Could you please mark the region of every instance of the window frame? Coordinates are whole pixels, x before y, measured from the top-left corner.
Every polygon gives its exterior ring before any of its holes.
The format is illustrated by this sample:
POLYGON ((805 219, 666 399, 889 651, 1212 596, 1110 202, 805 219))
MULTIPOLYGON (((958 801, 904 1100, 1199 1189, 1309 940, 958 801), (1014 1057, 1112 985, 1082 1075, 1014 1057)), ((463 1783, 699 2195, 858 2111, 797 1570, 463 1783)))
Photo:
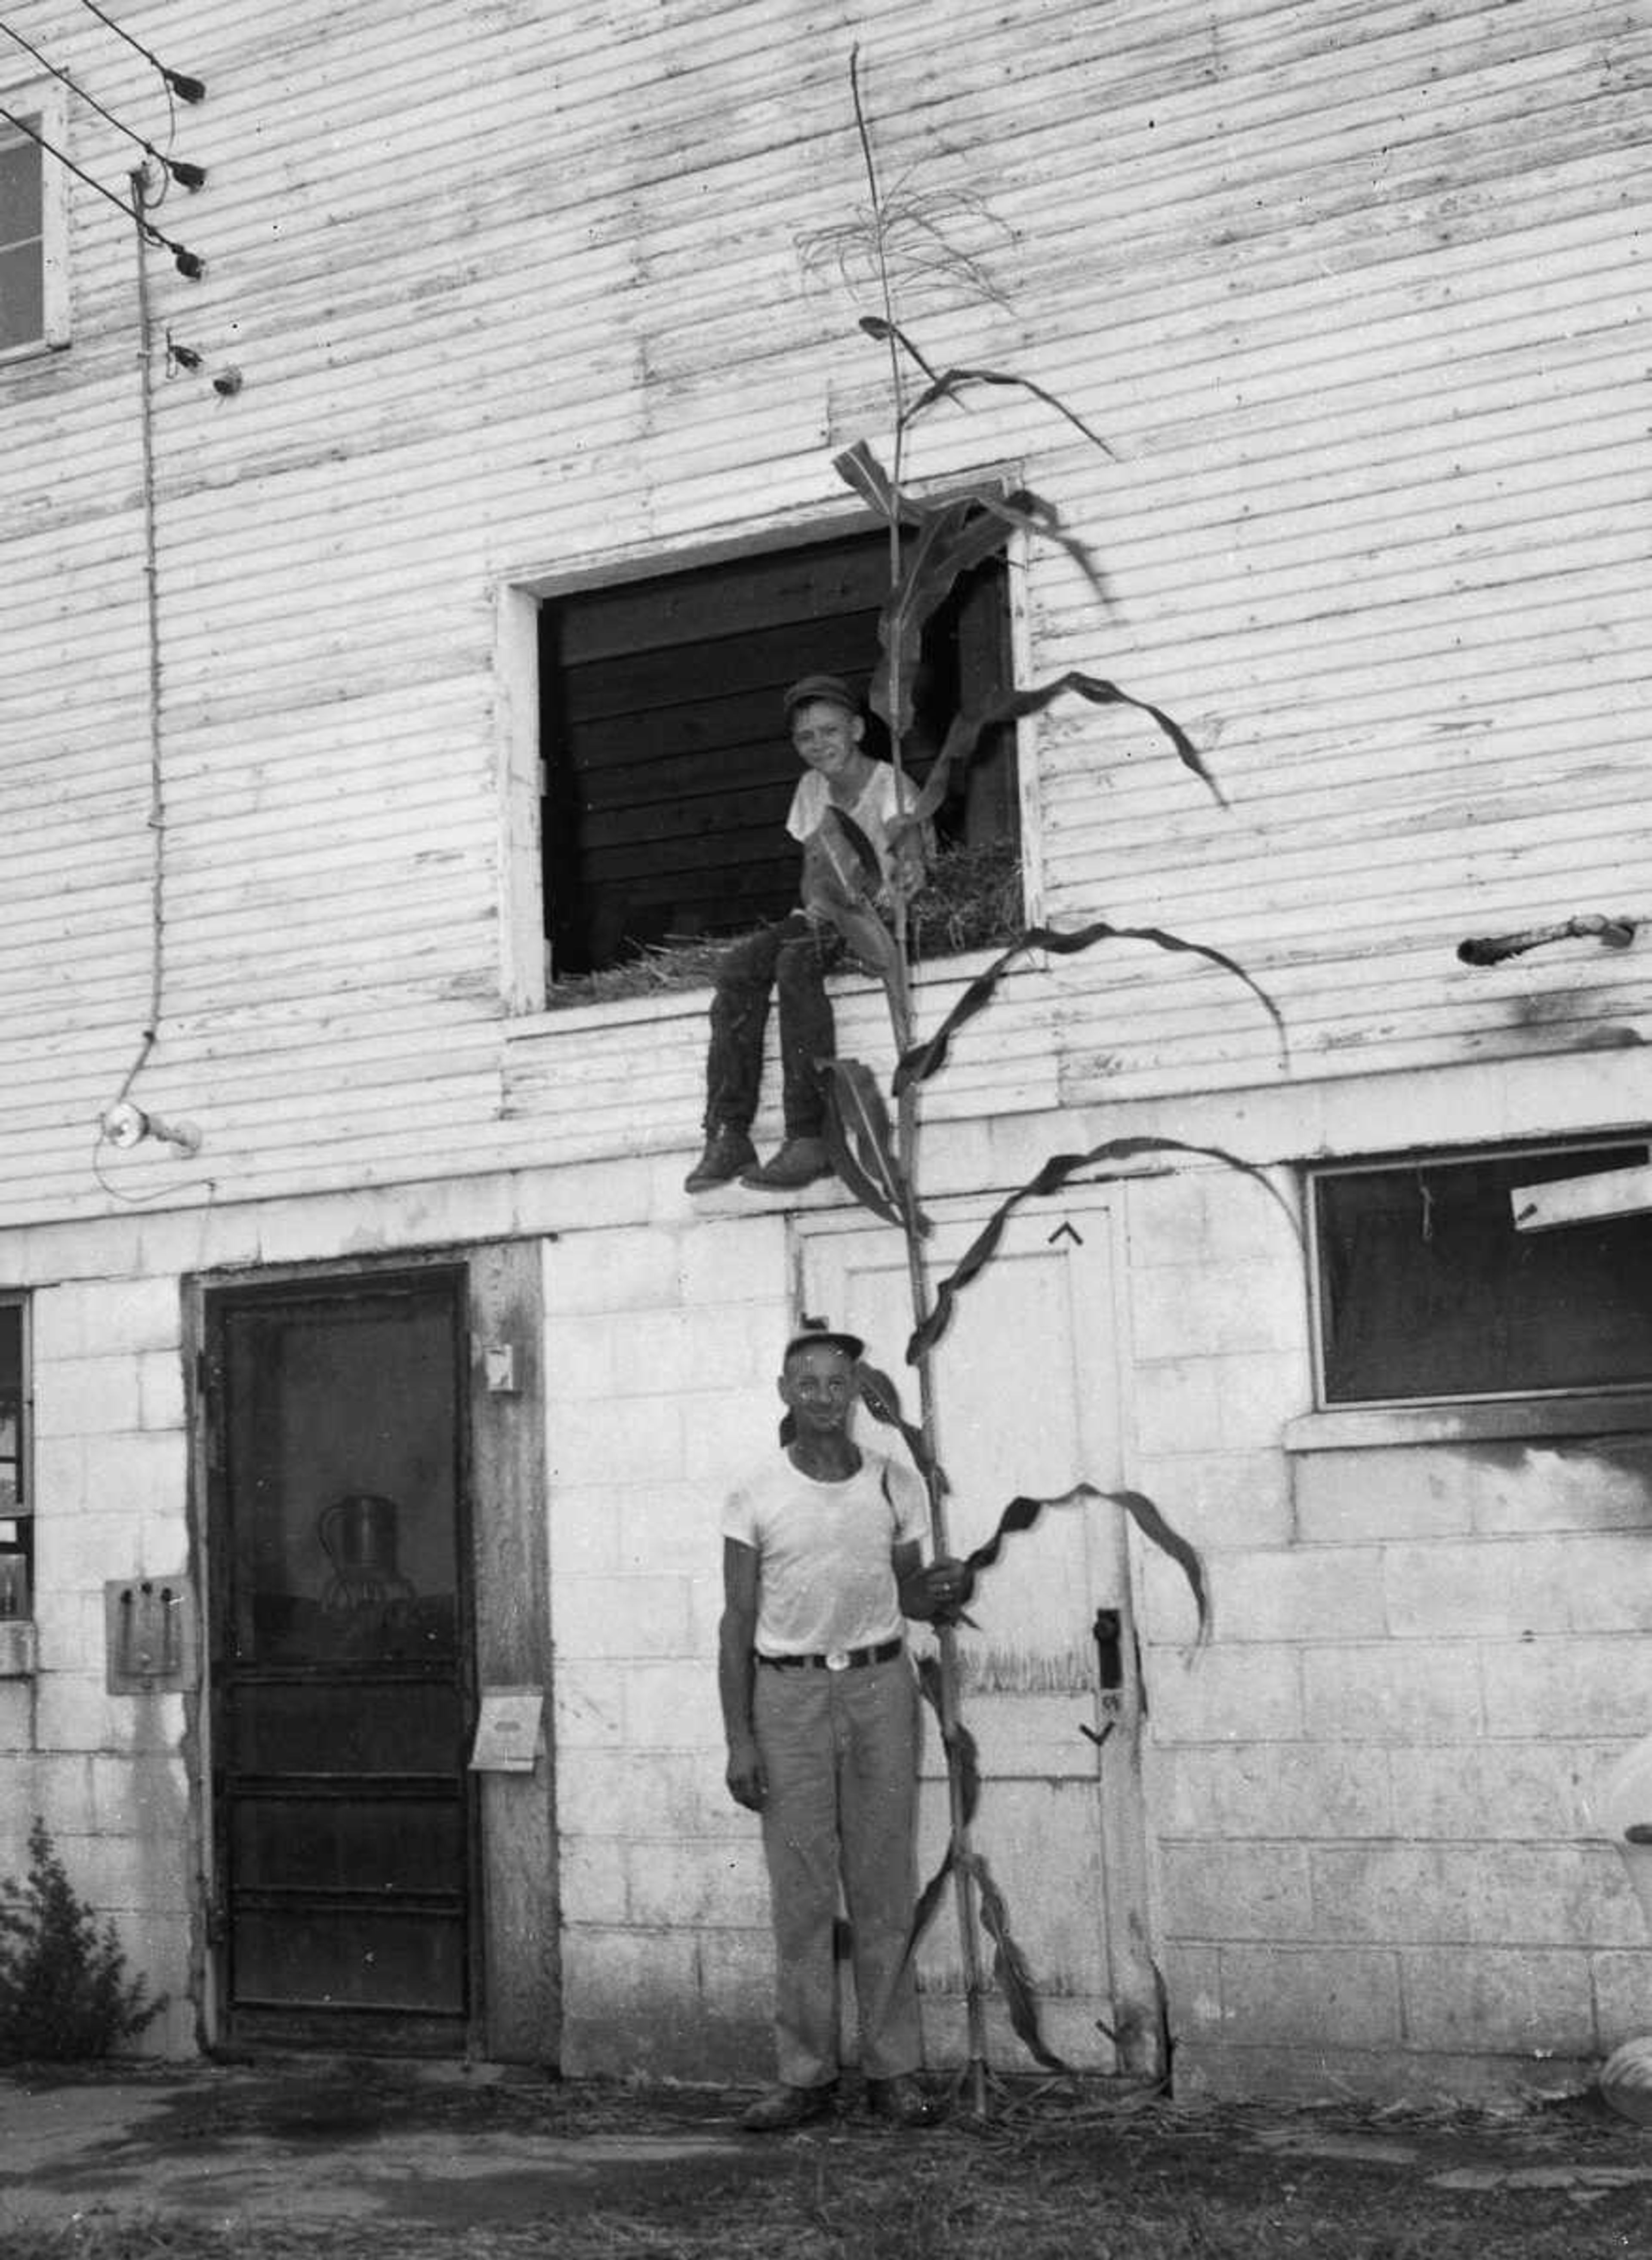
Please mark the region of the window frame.
MULTIPOLYGON (((35 337, 0 346, 0 369, 64 349, 71 343, 71 302, 68 275, 69 176, 67 166, 55 161, 49 149, 39 150, 40 164, 41 332, 35 337)), ((43 140, 60 152, 67 148, 68 111, 63 87, 54 82, 26 81, 8 85, 0 82, 0 105, 34 124, 43 140)), ((0 143, 28 143, 29 138, 0 118, 0 143)))
MULTIPOLYGON (((507 573, 497 584, 494 655, 501 885, 501 996, 512 1018, 545 1013, 551 990, 550 938, 542 885, 541 807, 546 781, 540 737, 539 614, 545 602, 576 593, 781 553, 881 528, 882 521, 865 509, 804 511, 749 528, 738 536, 672 546, 654 541, 627 546, 585 561, 577 570, 525 568, 507 573)), ((1042 917, 1042 865, 1034 756, 1036 717, 1022 717, 1013 724, 1024 913, 1028 926, 1042 917)), ((1028 571, 1030 542, 1018 532, 1006 543, 1005 624, 1012 681, 1033 681, 1028 571)), ((1024 483, 1019 468, 998 463, 913 490, 918 499, 940 504, 953 494, 991 485, 1009 490, 1024 483)))
POLYGON ((1342 1428, 1356 1441, 1360 1429, 1397 1425, 1393 1441, 1457 1424, 1480 1434, 1499 1434, 1506 1417, 1508 1433, 1541 1433, 1541 1420, 1570 1407, 1593 1407, 1592 1417, 1602 1420, 1615 1404, 1627 1412, 1652 1398, 1652 1380, 1589 1381, 1510 1389, 1366 1398, 1333 1398, 1327 1394, 1327 1355, 1330 1314, 1327 1307, 1319 1186, 1332 1180, 1494 1162, 1539 1163, 1548 1159, 1639 1149, 1644 1160, 1652 1160, 1652 1138, 1626 1130, 1457 1148, 1420 1148, 1368 1159, 1309 1165, 1303 1172, 1313 1410, 1287 1433, 1287 1446, 1309 1448, 1316 1440, 1331 1443, 1342 1428))

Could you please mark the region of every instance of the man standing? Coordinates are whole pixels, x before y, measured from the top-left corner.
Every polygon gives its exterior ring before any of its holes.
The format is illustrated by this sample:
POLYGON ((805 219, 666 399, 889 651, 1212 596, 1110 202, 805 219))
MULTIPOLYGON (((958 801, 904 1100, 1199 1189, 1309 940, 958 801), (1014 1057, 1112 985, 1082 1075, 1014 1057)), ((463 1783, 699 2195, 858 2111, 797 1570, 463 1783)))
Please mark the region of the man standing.
POLYGON ((735 1179, 757 1191, 790 1191, 831 1173, 824 1137, 825 1093, 819 1063, 834 1054, 833 1019, 823 977, 842 951, 835 929, 810 909, 812 868, 818 864, 852 896, 862 883, 852 837, 833 820, 839 811, 865 839, 878 862, 877 908, 886 912, 898 891, 909 898, 923 880, 925 846, 919 827, 901 826, 901 811, 916 797, 915 788, 864 750, 865 723, 853 690, 837 676, 806 676, 788 690, 783 704, 792 745, 805 770, 793 795, 786 830, 805 847, 804 909, 733 943, 719 965, 712 1011, 703 1153, 684 1184, 695 1194, 735 1179), (748 1134, 758 1104, 770 993, 778 986, 784 1142, 768 1163, 760 1166, 748 1134))
POLYGON ((779 2082, 743 2115, 746 2128, 767 2132, 803 2124, 831 2108, 839 2073, 838 1995, 833 1935, 840 1885, 848 1916, 862 2069, 871 2108, 902 2127, 927 2124, 932 2108, 915 2075, 922 2057, 916 1985, 910 1952, 913 1906, 919 1693, 903 1639, 903 1615, 926 1620, 967 1601, 968 1572, 956 1562, 920 1563, 927 1518, 925 1486, 911 1466, 856 1445, 849 1434, 863 1344, 855 1336, 813 1327, 788 1342, 780 1377, 784 1447, 731 1493, 723 1519, 725 1603, 719 1632, 719 1685, 727 1745, 726 1782, 736 1802, 762 1815, 776 1952, 776 2025, 779 2082))

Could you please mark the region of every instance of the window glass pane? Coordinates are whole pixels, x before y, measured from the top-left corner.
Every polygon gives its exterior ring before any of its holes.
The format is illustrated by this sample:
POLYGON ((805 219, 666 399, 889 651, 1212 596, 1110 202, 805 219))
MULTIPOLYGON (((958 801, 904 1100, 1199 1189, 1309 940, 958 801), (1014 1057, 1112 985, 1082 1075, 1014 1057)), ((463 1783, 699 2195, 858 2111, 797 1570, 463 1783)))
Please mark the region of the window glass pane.
POLYGON ((8 134, 0 127, 0 247, 11 247, 40 236, 42 225, 41 151, 32 140, 8 134))
POLYGON ((44 294, 40 246, 37 243, 0 251, 0 349, 32 342, 44 336, 44 294))
POLYGON ((1644 1164, 1648 1148, 1641 1145, 1448 1162, 1426 1160, 1398 1168, 1321 1176, 1314 1184, 1327 1404, 1495 1396, 1652 1384, 1652 1216, 1629 1216, 1527 1234, 1515 1231, 1509 1196, 1513 1187, 1644 1164))

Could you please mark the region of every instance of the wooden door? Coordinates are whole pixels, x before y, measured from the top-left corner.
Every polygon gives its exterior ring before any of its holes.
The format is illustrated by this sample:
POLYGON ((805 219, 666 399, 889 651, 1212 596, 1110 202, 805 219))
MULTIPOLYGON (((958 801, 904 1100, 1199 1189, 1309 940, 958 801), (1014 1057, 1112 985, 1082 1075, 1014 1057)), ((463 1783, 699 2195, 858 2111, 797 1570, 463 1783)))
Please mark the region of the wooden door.
MULTIPOLYGON (((1003 1895, 1035 1983, 1043 2039, 1066 2063, 1093 2072, 1157 2073, 1162 2068, 1161 2017, 1148 1942, 1140 1760, 1141 1711, 1124 1520, 1111 1505, 1054 1508, 1006 1547, 982 1583, 960 1641, 963 1720, 979 1747, 983 1783, 973 1837, 1003 1895)), ((1058 1495, 1083 1478, 1103 1489, 1122 1484, 1115 1214, 1104 1189, 1087 1188, 1011 1220, 998 1256, 961 1298, 936 1357, 938 1448, 953 1487, 948 1510, 950 1549, 960 1556, 985 1540, 1012 1497, 1058 1495)), ((832 1220, 820 1231, 801 1227, 803 1310, 864 1335, 872 1359, 897 1379, 912 1420, 918 1404, 916 1373, 902 1361, 912 1320, 903 1246, 889 1227, 832 1220)), ((919 1954, 931 2056, 963 2053, 961 1950, 949 1894, 919 1954)), ((947 1841, 945 1780, 933 1717, 928 1727, 919 1849, 923 1874, 932 1873, 947 1841)), ((931 1278, 940 1278, 974 1238, 990 1207, 942 1205, 930 1248, 931 1278)), ((997 1998, 989 2015, 993 2061, 1005 2070, 1032 2065, 997 1998)), ((890 1448, 892 1434, 862 1416, 862 1439, 890 1448)))
POLYGON ((471 1795, 465 1767, 473 1710, 464 1515, 463 1272, 436 1270, 212 1291, 206 1305, 211 1585, 211 1729, 219 2038, 235 2042, 462 2053, 473 2001, 471 1795))

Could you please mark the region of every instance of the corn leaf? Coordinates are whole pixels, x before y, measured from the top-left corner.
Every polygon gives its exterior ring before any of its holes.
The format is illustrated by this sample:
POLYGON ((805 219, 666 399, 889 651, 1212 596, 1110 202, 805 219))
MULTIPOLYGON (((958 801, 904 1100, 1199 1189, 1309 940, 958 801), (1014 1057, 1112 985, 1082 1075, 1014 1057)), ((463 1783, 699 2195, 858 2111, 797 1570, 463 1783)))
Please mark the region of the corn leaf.
MULTIPOLYGON (((925 368, 933 379, 926 390, 907 404, 902 421, 907 426, 942 399, 956 400, 964 389, 976 385, 1019 388, 1054 409, 1108 456, 1117 461, 1116 453, 1080 416, 1055 395, 1033 381, 1011 372, 974 368, 954 368, 937 375, 925 368)), ((868 320, 862 319, 861 327, 875 336, 887 325, 870 331, 868 320)))
POLYGON ((884 520, 894 523, 912 514, 911 508, 898 493, 890 478, 867 442, 862 439, 833 458, 833 466, 841 479, 884 520))
POLYGON ((862 896, 852 893, 824 855, 812 857, 805 852, 803 882, 804 909, 810 919, 828 923, 841 935, 856 961, 881 978, 898 1026, 904 969, 898 943, 880 916, 862 896))
POLYGON ((919 819, 932 818, 948 793, 952 769, 971 758, 986 730, 1046 708, 1069 691, 1098 705, 1122 704, 1147 714, 1169 740, 1182 764, 1204 783, 1219 805, 1226 805, 1226 799, 1205 768, 1201 755, 1182 726, 1159 707, 1122 691, 1115 683, 1073 669, 1041 685, 1004 690, 974 712, 960 712, 950 725, 912 811, 919 819))
POLYGON ((881 1091, 872 1073, 859 1061, 834 1059, 822 1063, 826 1077, 827 1141, 836 1171, 845 1184, 874 1214, 904 1230, 910 1224, 920 1234, 929 1231, 928 1220, 918 1212, 898 1158, 893 1131, 881 1091))
POLYGON ((830 803, 826 813, 847 846, 867 893, 875 896, 883 883, 882 869, 874 846, 865 832, 847 812, 830 803))
POLYGON ((983 1926, 994 1945, 993 1975, 1006 2004, 1012 2026, 1028 2051, 1043 2069, 1062 2072, 1069 2068, 1045 2042, 1039 2022, 1036 1995, 1025 1955, 1011 1933, 1007 1907, 983 1857, 976 1851, 962 1856, 962 1863, 975 1883, 983 1926))
MULTIPOLYGON (((956 1720, 950 1734, 947 1730, 940 1660, 933 1653, 919 1658, 917 1669, 920 1691, 933 1710, 940 1727, 949 1774, 957 1779, 959 1790, 959 1820, 966 1829, 975 1818, 980 1798, 979 1754, 973 1735, 962 1720, 956 1720)), ((919 1894, 909 1936, 909 1953, 931 1920, 959 1856, 955 1834, 950 1838, 939 1865, 919 1894)))
POLYGON ((1234 976, 1251 991, 1272 1019, 1284 1055, 1289 1057, 1288 1038, 1281 1013, 1267 993, 1236 960, 1217 948, 1186 940, 1157 927, 1117 926, 1101 920, 1067 933, 1048 927, 1031 928, 969 983, 935 1031, 922 1043, 909 1048, 898 1063, 892 1088, 898 1097, 913 1083, 926 1080, 945 1065, 952 1035, 984 1009, 1006 971, 1019 958, 1035 948, 1066 956, 1105 940, 1142 940, 1167 952, 1193 955, 1234 976))
POLYGON ((956 1298, 984 1268, 998 1248, 1011 1213, 1023 1202, 1054 1191, 1081 1170, 1108 1162, 1130 1160, 1155 1153, 1184 1153, 1217 1160, 1257 1183, 1285 1215, 1294 1233, 1300 1234, 1295 1216, 1261 1169, 1221 1148, 1159 1137, 1138 1136, 1109 1140, 1084 1153, 1052 1155, 1030 1181, 1005 1198, 948 1277, 938 1287, 933 1309, 910 1337, 905 1361, 915 1364, 935 1346, 947 1329, 956 1298))
POLYGON ((990 1537, 969 1555, 965 1567, 976 1576, 997 1562, 1006 1539, 1033 1527, 1044 1511, 1093 1500, 1111 1503, 1127 1513, 1150 1541, 1179 1564, 1188 1581, 1197 1604, 1199 1644, 1209 1636, 1208 1592, 1202 1560, 1196 1548, 1171 1526, 1156 1505, 1142 1492, 1126 1489, 1105 1491, 1082 1479, 1063 1494, 1042 1498, 1018 1496, 1006 1505, 990 1537))
POLYGON ((943 1470, 931 1455, 923 1430, 906 1420, 898 1389, 891 1377, 862 1359, 855 1369, 860 1398, 876 1420, 899 1431, 919 1470, 933 1490, 944 1494, 950 1489, 943 1470))

